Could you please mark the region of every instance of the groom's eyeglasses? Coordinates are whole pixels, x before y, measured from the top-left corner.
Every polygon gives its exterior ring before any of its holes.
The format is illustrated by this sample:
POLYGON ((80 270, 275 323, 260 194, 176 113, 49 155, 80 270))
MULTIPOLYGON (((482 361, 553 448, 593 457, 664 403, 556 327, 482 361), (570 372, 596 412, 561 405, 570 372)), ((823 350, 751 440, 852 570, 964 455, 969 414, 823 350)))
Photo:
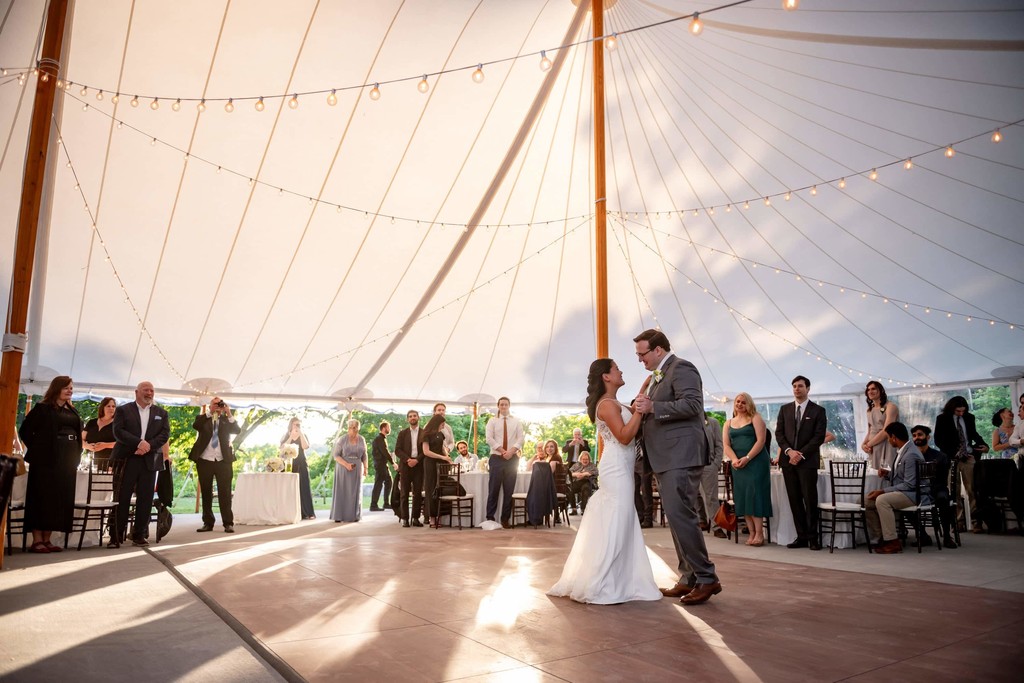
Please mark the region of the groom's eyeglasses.
POLYGON ((648 349, 647 351, 640 353, 642 352, 637 352, 636 354, 637 358, 642 360, 644 357, 653 351, 653 349, 648 349))

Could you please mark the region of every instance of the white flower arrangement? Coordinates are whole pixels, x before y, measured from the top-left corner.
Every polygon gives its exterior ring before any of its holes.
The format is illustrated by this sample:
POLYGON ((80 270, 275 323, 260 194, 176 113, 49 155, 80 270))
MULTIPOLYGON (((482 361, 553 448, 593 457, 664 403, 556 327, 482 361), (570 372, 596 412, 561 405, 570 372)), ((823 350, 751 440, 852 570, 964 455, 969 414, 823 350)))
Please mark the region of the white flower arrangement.
POLYGON ((280 451, 280 456, 286 460, 291 460, 297 457, 299 453, 298 445, 293 443, 282 444, 280 451))
POLYGON ((485 473, 489 471, 488 459, 483 458, 478 461, 477 466, 478 471, 485 473))
POLYGON ((268 471, 273 472, 280 472, 284 471, 285 467, 285 463, 283 459, 279 457, 274 457, 266 460, 266 467, 268 471))

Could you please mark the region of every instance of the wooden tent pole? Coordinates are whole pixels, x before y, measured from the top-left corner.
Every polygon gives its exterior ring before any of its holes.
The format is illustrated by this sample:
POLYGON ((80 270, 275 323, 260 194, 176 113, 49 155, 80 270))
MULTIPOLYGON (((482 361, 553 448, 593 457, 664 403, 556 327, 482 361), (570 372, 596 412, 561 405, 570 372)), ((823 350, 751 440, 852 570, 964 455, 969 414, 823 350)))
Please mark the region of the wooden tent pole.
POLYGON ((471 426, 471 430, 473 438, 473 443, 472 454, 478 454, 478 426, 479 404, 478 402, 473 402, 473 408, 471 426))
POLYGON ((608 356, 608 329, 606 216, 605 135, 604 58, 604 41, 603 10, 604 0, 591 0, 593 35, 593 111, 595 186, 595 254, 596 276, 596 323, 597 357, 603 358, 608 356))
MULTIPOLYGON (((68 4, 68 0, 50 0, 47 11, 46 23, 35 93, 19 212, 8 316, 3 341, 2 363, 0 367, 0 452, 7 454, 13 449, 22 361, 26 343, 26 327, 38 222, 57 81, 60 70, 60 63, 68 4)), ((5 533, 6 518, 0 525, 0 534, 5 533)))

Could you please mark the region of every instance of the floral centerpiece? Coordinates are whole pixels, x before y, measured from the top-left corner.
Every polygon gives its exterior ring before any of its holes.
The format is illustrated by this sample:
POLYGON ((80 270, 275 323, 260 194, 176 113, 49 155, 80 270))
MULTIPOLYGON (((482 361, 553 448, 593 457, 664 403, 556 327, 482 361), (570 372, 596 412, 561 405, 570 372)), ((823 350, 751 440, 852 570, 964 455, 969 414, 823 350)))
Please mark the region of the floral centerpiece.
POLYGON ((299 452, 298 445, 293 443, 282 444, 280 451, 280 456, 285 462, 285 471, 290 472, 292 471, 292 464, 294 459, 298 456, 299 452))
POLYGON ((489 472, 489 468, 488 459, 484 458, 478 459, 477 467, 478 471, 485 473, 489 472))
POLYGON ((272 472, 283 472, 285 467, 285 463, 283 459, 279 457, 271 457, 266 462, 266 467, 267 471, 272 472))

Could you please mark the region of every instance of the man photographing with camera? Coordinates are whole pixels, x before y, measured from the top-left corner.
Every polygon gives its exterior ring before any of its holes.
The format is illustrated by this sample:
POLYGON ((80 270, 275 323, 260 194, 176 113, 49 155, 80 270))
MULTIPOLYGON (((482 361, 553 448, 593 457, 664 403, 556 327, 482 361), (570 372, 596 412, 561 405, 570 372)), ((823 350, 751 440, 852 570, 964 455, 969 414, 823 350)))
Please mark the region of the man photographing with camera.
POLYGON ((188 457, 196 464, 203 509, 203 525, 196 532, 208 532, 213 530, 215 519, 212 508, 212 492, 213 482, 216 477, 219 505, 225 533, 234 533, 231 500, 234 455, 230 441, 232 435, 239 433, 240 429, 227 404, 218 397, 214 397, 208 406, 204 406, 192 425, 198 435, 188 457))

